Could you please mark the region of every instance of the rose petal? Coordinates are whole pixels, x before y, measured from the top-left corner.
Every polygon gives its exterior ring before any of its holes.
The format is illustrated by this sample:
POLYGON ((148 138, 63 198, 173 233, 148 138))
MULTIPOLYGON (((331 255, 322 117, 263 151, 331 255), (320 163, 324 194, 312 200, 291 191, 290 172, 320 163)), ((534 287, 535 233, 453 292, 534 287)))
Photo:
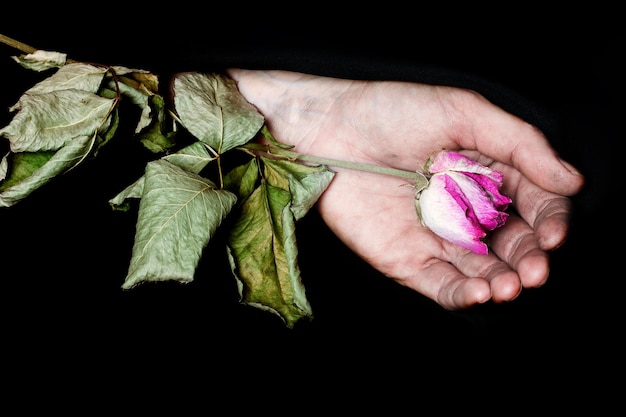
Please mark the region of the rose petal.
POLYGON ((499 190, 502 184, 501 180, 497 181, 490 177, 478 174, 470 173, 464 173, 469 177, 475 180, 481 187, 485 189, 491 200, 495 208, 502 211, 505 210, 512 201, 508 196, 501 194, 499 190))
MULTIPOLYGON (((458 188, 454 191, 462 193, 467 201, 468 210, 471 212, 471 216, 475 216, 484 230, 490 231, 502 225, 508 217, 507 213, 502 212, 495 207, 489 193, 484 190, 480 184, 476 182, 473 178, 461 173, 451 172, 447 174, 452 178, 449 182, 454 182, 458 188)), ((451 186, 447 185, 448 189, 451 186)))
POLYGON ((447 171, 454 171, 468 173, 479 174, 485 176, 501 186, 503 177, 502 173, 485 166, 460 153, 449 151, 441 151, 432 156, 428 170, 432 174, 447 171))
POLYGON ((438 174, 431 177, 428 187, 422 191, 418 201, 423 224, 440 237, 479 254, 486 254, 488 250, 487 245, 480 240, 486 235, 463 192, 453 179, 446 174, 438 174))

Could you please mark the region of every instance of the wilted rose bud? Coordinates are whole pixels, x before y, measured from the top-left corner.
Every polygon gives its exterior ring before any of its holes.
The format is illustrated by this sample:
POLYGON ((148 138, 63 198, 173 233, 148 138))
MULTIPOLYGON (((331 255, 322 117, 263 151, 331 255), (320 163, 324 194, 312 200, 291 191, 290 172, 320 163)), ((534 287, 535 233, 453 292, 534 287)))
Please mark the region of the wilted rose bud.
POLYGON ((427 187, 417 193, 415 203, 418 215, 422 224, 440 237, 479 254, 488 254, 488 247, 482 240, 490 231, 505 224, 509 214, 504 211, 512 201, 509 197, 501 194, 499 190, 502 184, 503 174, 496 170, 486 167, 459 153, 443 150, 431 156, 425 167, 426 175, 430 177, 427 187))

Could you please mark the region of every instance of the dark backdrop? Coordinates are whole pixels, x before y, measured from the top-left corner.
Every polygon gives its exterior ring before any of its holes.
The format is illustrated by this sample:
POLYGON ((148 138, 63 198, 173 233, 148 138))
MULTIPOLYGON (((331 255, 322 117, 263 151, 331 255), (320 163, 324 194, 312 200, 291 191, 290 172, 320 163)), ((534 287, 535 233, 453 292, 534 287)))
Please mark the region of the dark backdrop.
MULTIPOLYGON (((343 369, 384 372, 406 367, 416 372, 434 363, 420 358, 438 358, 433 362, 466 364, 478 372, 514 369, 519 358, 546 361, 572 372, 571 361, 592 371, 611 369, 604 353, 617 350, 617 337, 621 330, 615 293, 624 276, 615 247, 623 247, 620 207, 613 188, 624 180, 617 169, 623 138, 623 73, 616 61, 623 50, 623 29, 613 23, 609 13, 547 14, 541 10, 513 19, 508 14, 497 18, 478 18, 420 10, 408 14, 396 9, 364 16, 357 11, 337 17, 327 9, 294 13, 280 19, 273 9, 261 8, 245 15, 226 8, 199 15, 179 13, 140 18, 141 14, 109 14, 95 22, 66 17, 48 19, 46 14, 15 14, 0 32, 38 48, 65 52, 74 59, 146 69, 165 77, 177 71, 221 69, 230 66, 286 69, 339 77, 373 79, 400 79, 473 88, 500 106, 542 128, 559 152, 588 176, 587 188, 575 198, 571 238, 554 254, 551 276, 544 288, 525 290, 517 300, 504 305, 487 305, 461 312, 448 312, 422 297, 382 276, 348 250, 312 211, 298 225, 299 257, 303 279, 316 318, 289 330, 267 313, 238 304, 234 279, 230 275, 225 254, 203 259, 193 284, 162 283, 121 291, 134 235, 134 215, 111 212, 107 201, 139 174, 131 160, 139 151, 123 143, 114 144, 99 157, 53 182, 16 206, 0 210, 2 275, 2 328, 5 347, 24 361, 54 368, 86 354, 101 363, 151 364, 166 357, 170 368, 225 363, 242 373, 330 371, 329 357, 343 369), (511 363, 477 361, 476 354, 513 356, 511 363)), ((11 120, 7 108, 40 76, 17 66, 9 57, 17 52, 0 45, 2 126, 11 120)), ((209 245, 213 254, 223 249, 209 245)))

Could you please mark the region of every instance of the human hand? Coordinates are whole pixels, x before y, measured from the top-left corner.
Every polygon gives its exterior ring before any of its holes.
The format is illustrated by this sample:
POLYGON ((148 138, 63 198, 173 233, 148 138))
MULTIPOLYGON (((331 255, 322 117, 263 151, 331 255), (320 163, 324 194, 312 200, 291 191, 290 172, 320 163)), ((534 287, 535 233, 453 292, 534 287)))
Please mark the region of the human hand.
POLYGON ((541 132, 529 124, 497 107, 475 92, 457 88, 392 81, 359 81, 338 79, 281 71, 260 71, 229 69, 227 74, 236 81, 243 96, 263 114, 269 129, 278 141, 295 146, 292 150, 304 154, 413 171, 423 169, 424 163, 433 152, 441 149, 456 150, 504 174, 502 192, 512 198, 514 210, 505 225, 489 234, 490 254, 480 255, 443 240, 419 224, 414 204, 415 192, 405 178, 333 167, 338 173, 318 201, 319 212, 329 227, 348 247, 383 274, 433 300, 446 309, 462 309, 490 300, 499 303, 515 299, 522 289, 541 286, 547 280, 549 272, 549 252, 560 246, 567 238, 571 206, 569 198, 582 188, 585 179, 572 166, 561 160, 541 132))

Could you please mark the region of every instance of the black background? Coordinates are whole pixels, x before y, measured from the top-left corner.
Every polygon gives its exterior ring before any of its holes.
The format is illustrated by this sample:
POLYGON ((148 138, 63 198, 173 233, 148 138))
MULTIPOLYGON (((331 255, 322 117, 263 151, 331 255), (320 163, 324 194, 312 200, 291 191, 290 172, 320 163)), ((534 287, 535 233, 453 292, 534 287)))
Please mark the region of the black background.
MULTIPOLYGON (((179 71, 212 70, 232 66, 287 69, 346 78, 400 79, 473 88, 497 104, 541 128, 564 158, 575 164, 588 177, 585 189, 575 197, 570 240, 553 254, 551 277, 544 288, 525 290, 517 300, 503 305, 486 305, 462 312, 449 312, 376 272, 337 240, 313 210, 298 225, 299 262, 315 318, 287 330, 276 316, 238 304, 236 289, 219 239, 209 245, 192 284, 160 283, 122 291, 134 235, 134 213, 112 213, 107 201, 140 174, 142 166, 132 159, 146 156, 130 137, 117 140, 100 157, 55 180, 13 208, 0 209, 3 344, 10 357, 51 377, 78 363, 76 375, 139 369, 156 376, 164 369, 187 369, 213 379, 215 370, 226 368, 225 374, 304 382, 313 374, 363 375, 367 381, 381 381, 405 372, 417 379, 433 366, 454 365, 464 369, 449 379, 471 375, 519 373, 534 369, 574 377, 584 373, 615 372, 622 364, 613 360, 622 328, 617 292, 624 277, 615 249, 623 247, 621 207, 614 188, 624 182, 617 167, 623 140, 623 74, 618 59, 623 53, 624 32, 609 11, 517 11, 494 17, 418 9, 409 13, 401 9, 353 11, 340 15, 328 8, 278 14, 271 8, 248 9, 246 14, 225 6, 203 14, 163 11, 151 16, 140 10, 97 13, 98 19, 72 17, 56 8, 51 16, 38 5, 38 12, 7 15, 0 32, 37 48, 65 52, 74 59, 150 70, 164 77, 179 71)), ((7 109, 42 75, 20 68, 10 57, 18 52, 0 45, 2 126, 11 120, 7 109)))

